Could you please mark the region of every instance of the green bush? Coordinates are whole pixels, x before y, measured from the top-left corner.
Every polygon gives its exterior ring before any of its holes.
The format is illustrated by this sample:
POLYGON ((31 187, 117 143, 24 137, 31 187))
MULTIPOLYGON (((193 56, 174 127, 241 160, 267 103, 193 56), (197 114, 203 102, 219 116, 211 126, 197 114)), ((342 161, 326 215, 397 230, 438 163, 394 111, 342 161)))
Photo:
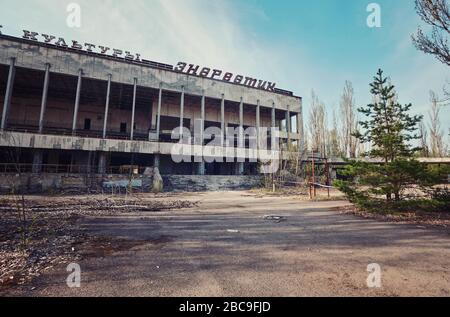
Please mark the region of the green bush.
POLYGON ((381 165, 372 165, 362 162, 349 162, 343 173, 347 178, 347 180, 336 180, 333 185, 345 194, 349 201, 368 211, 385 212, 404 212, 421 211, 450 212, 450 192, 448 187, 442 187, 436 186, 442 183, 449 171, 447 166, 441 167, 427 165, 414 160, 403 160, 381 165), (397 199, 381 199, 382 196, 392 192, 394 187, 400 192, 410 189, 420 189, 424 195, 415 197, 411 195, 399 195, 397 199))

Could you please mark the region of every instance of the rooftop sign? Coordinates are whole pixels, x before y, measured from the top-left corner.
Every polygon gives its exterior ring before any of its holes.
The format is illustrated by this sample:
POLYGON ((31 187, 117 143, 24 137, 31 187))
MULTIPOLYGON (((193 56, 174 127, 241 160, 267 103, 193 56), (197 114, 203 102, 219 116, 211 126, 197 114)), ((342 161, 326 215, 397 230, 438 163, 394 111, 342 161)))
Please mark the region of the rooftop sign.
MULTIPOLYGON (((120 49, 105 47, 107 46, 96 45, 89 43, 85 43, 83 44, 75 40, 67 41, 64 38, 46 34, 40 34, 33 31, 23 30, 23 39, 39 42, 39 41, 48 44, 63 48, 69 48, 84 51, 91 53, 97 53, 118 58, 124 58, 125 60, 137 62, 158 64, 158 66, 165 66, 162 68, 169 68, 174 71, 190 75, 217 80, 272 92, 286 93, 276 88, 276 83, 274 83, 246 76, 235 74, 217 69, 213 69, 183 62, 179 62, 175 68, 169 65, 152 62, 141 59, 141 55, 137 53, 131 55, 130 51, 124 51, 120 49)), ((0 35, 1 31, 2 26, 0 24, 0 35)))
POLYGON ((245 77, 241 75, 236 75, 229 72, 225 72, 221 70, 204 67, 200 68, 200 66, 192 64, 188 64, 184 62, 179 62, 174 69, 176 71, 190 75, 193 75, 201 77, 220 80, 226 82, 243 85, 249 87, 270 91, 274 91, 275 89, 276 83, 272 83, 267 81, 260 80, 250 77, 245 77))
MULTIPOLYGON (((60 37, 57 38, 52 35, 42 34, 40 35, 43 39, 44 43, 50 44, 61 47, 65 48, 69 48, 80 50, 84 50, 88 52, 94 52, 94 49, 98 53, 115 57, 122 57, 127 60, 136 61, 141 61, 140 54, 132 54, 128 51, 124 51, 120 49, 115 48, 111 49, 105 46, 97 46, 88 42, 83 45, 77 41, 73 40, 71 41, 71 45, 69 46, 64 38, 60 37)), ((29 40, 35 41, 39 41, 38 37, 39 33, 33 31, 23 30, 23 34, 22 38, 29 40)))

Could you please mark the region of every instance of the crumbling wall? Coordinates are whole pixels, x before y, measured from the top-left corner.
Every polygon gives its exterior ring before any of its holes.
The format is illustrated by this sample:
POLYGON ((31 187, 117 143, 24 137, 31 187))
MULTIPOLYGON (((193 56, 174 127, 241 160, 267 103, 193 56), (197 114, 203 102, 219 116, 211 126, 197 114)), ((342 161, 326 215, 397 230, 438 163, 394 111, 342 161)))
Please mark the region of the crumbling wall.
POLYGON ((165 191, 184 191, 189 192, 212 191, 239 190, 249 189, 261 186, 262 180, 261 176, 219 176, 197 175, 164 175, 163 178, 165 191))
MULTIPOLYGON (((104 184, 126 182, 130 179, 128 175, 96 174, 68 174, 48 173, 34 174, 30 173, 14 174, 0 174, 0 194, 27 193, 27 194, 50 193, 92 193, 106 191, 107 192, 112 190, 104 184)), ((147 191, 151 191, 152 180, 152 176, 137 175, 132 177, 142 186, 138 190, 147 191)), ((116 187, 116 192, 120 191, 116 187)), ((122 187, 121 192, 124 192, 122 187)))
MULTIPOLYGON (((103 175, 99 174, 64 174, 50 173, 34 174, 30 173, 14 174, 0 174, 0 194, 12 194, 22 192, 29 194, 54 193, 92 193, 111 192, 111 183, 116 183, 114 190, 117 194, 126 192, 123 184, 128 183, 130 179, 128 175, 107 174, 103 175)), ((185 191, 189 192, 210 191, 239 190, 249 189, 261 186, 262 179, 261 176, 217 176, 195 175, 163 175, 163 181, 164 191, 185 191)), ((136 190, 144 192, 151 192, 153 188, 153 174, 134 175, 132 184, 140 184, 136 190)))

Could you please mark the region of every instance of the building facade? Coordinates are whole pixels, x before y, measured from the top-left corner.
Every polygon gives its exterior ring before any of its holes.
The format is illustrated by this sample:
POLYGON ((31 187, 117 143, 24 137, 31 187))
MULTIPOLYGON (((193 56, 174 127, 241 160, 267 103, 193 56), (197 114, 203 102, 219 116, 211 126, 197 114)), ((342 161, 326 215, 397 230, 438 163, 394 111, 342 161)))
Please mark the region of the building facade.
MULTIPOLYGON (((149 167, 158 166, 162 175, 250 175, 258 173, 257 153, 250 148, 251 136, 246 135, 243 144, 237 140, 222 146, 213 146, 207 155, 216 160, 205 160, 203 151, 209 147, 207 137, 202 134, 201 142, 183 145, 191 157, 192 161, 176 162, 172 158, 173 145, 179 141, 172 138, 173 130, 180 127, 194 131, 196 122, 200 122, 204 129, 216 127, 225 134, 226 128, 242 128, 255 127, 257 131, 273 127, 279 128, 279 151, 291 149, 300 150, 303 140, 302 99, 285 90, 252 87, 203 76, 199 73, 182 73, 171 65, 107 55, 66 46, 59 46, 39 41, 32 38, 18 38, 0 34, 0 108, 1 117, 0 138, 0 167, 6 172, 19 164, 22 170, 31 173, 117 173, 124 172, 127 166, 149 167)), ((266 150, 274 148, 272 143, 266 150)))

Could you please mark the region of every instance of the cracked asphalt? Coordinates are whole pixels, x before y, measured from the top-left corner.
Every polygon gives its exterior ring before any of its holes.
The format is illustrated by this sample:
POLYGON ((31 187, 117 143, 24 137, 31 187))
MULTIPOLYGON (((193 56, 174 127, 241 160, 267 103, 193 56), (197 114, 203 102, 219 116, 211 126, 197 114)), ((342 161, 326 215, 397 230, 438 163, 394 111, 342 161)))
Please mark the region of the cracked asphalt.
POLYGON ((339 213, 333 207, 349 205, 344 201, 333 201, 316 202, 302 201, 295 197, 262 197, 250 192, 214 192, 182 195, 182 199, 198 201, 197 207, 164 212, 128 214, 104 217, 87 217, 82 219, 82 227, 90 234, 105 238, 112 246, 125 245, 106 252, 97 252, 100 247, 93 245, 80 264, 82 272, 80 288, 70 288, 65 284, 68 273, 65 266, 57 267, 38 278, 30 285, 15 290, 12 295, 37 296, 264 296, 450 296, 450 236, 448 231, 413 225, 382 222, 339 213), (368 288, 366 281, 368 276, 367 267, 371 262, 381 265, 381 288, 368 288), (268 215, 282 216, 282 219, 264 219, 268 215))

